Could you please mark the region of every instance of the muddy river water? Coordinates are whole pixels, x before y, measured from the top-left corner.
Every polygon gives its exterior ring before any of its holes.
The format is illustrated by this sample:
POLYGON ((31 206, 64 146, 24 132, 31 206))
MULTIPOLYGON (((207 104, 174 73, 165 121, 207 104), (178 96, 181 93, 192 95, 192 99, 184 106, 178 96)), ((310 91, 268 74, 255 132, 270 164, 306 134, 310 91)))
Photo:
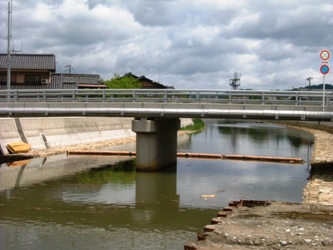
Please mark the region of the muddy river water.
MULTIPOLYGON (((310 133, 286 128, 278 125, 240 121, 206 120, 206 129, 199 133, 179 137, 178 152, 189 152, 296 157, 304 159, 304 164, 294 164, 244 161, 190 159, 179 158, 177 165, 161 172, 155 173, 136 172, 131 158, 78 156, 59 155, 45 158, 37 158, 23 164, 1 164, 0 169, 0 249, 137 249, 183 249, 185 242, 196 241, 196 232, 200 231, 222 207, 226 206, 230 200, 251 199, 259 199, 298 202, 302 201, 303 191, 309 175, 309 166, 314 138, 310 133)), ((134 143, 111 148, 115 150, 135 150, 134 143)))

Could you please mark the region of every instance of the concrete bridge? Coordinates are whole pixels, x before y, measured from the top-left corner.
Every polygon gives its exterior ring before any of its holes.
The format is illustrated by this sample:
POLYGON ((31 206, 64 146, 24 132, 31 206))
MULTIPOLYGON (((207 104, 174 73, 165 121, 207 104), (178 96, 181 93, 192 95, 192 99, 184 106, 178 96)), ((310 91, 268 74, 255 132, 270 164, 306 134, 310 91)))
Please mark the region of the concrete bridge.
POLYGON ((209 118, 234 119, 278 120, 333 121, 333 92, 300 91, 266 91, 234 90, 180 90, 112 89, 94 90, 86 89, 63 89, 59 90, 10 90, 0 91, 0 117, 88 116, 119 117, 134 117, 132 124, 132 129, 137 135, 136 146, 137 156, 136 163, 139 170, 154 170, 175 164, 176 160, 177 131, 180 127, 180 118, 209 118))

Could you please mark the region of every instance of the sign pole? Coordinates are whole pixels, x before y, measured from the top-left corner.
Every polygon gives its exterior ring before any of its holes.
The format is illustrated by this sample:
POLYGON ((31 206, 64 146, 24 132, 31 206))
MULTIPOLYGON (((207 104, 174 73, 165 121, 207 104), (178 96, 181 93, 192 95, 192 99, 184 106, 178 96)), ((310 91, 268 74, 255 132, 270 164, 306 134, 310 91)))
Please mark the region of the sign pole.
POLYGON ((323 74, 323 111, 325 111, 325 75, 327 74, 323 74))
POLYGON ((323 95, 322 106, 324 112, 325 110, 325 75, 329 73, 330 69, 328 65, 328 61, 330 57, 330 52, 327 50, 322 50, 320 53, 320 57, 323 61, 322 62, 322 66, 320 67, 320 71, 323 75, 323 95))

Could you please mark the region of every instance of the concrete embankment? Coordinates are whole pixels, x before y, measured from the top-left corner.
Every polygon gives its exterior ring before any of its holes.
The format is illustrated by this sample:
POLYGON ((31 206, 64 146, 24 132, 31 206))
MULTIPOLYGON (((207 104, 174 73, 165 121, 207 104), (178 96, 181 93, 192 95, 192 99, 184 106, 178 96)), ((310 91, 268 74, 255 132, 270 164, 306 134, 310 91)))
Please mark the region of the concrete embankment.
MULTIPOLYGON (((48 117, 44 118, 0 118, 0 124, 1 128, 0 133, 0 147, 2 155, 7 155, 8 153, 6 146, 12 142, 22 141, 30 144, 33 150, 44 150, 52 148, 59 148, 69 146, 112 140, 135 138, 136 134, 131 129, 133 118, 121 118, 107 117, 103 118, 99 117, 68 117, 64 118, 60 117, 48 117)), ((182 127, 193 124, 192 119, 181 119, 181 125, 182 127)))

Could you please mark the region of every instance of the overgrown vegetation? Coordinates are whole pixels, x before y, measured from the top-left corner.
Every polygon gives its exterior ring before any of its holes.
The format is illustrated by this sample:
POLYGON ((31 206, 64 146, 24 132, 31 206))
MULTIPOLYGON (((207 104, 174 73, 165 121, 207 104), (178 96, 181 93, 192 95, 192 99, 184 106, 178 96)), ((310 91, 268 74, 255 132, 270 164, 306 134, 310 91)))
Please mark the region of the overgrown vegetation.
POLYGON ((136 89, 141 88, 141 86, 139 82, 134 77, 130 76, 126 76, 126 75, 121 77, 118 75, 116 74, 115 73, 113 78, 108 80, 104 80, 105 85, 109 88, 114 89, 136 89))
POLYGON ((205 128, 205 123, 199 118, 194 118, 193 120, 193 124, 191 125, 189 125, 185 127, 181 128, 181 130, 198 131, 204 130, 205 128))

